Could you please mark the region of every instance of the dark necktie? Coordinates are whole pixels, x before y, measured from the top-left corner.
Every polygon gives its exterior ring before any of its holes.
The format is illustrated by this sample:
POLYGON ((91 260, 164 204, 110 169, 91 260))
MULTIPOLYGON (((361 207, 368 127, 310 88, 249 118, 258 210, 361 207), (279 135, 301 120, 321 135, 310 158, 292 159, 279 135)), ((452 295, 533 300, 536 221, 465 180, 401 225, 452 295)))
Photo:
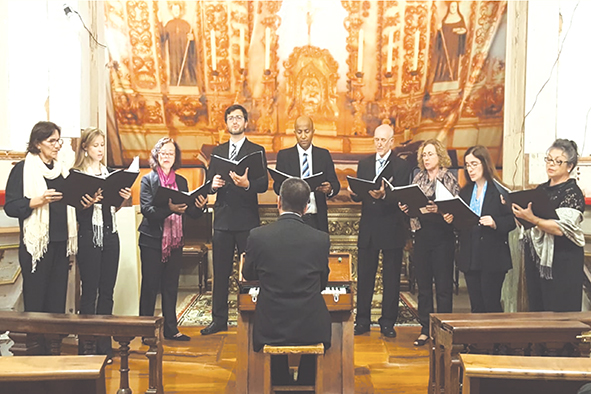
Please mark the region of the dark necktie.
POLYGON ((230 156, 230 160, 236 160, 237 153, 237 149, 235 144, 231 144, 232 148, 232 150, 230 156))
POLYGON ((310 176, 310 168, 307 156, 307 153, 304 152, 303 154, 302 173, 302 177, 306 177, 310 176))

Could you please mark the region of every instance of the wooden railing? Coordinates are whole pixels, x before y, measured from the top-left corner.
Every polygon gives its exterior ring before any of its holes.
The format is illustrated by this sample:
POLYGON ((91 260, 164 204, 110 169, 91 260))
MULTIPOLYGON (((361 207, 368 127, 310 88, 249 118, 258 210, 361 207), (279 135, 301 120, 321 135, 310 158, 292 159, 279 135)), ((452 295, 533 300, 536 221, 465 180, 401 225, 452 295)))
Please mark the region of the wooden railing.
POLYGON ((120 387, 116 394, 131 394, 133 390, 129 389, 129 364, 130 342, 136 337, 142 337, 145 344, 149 346, 146 356, 149 361, 149 387, 145 394, 163 394, 162 371, 163 350, 162 346, 164 317, 105 316, 37 313, 0 312, 0 332, 10 331, 9 337, 15 342, 10 350, 16 356, 26 355, 45 354, 45 348, 49 340, 50 355, 60 355, 62 339, 71 334, 78 335, 84 342, 85 352, 93 352, 93 337, 112 336, 115 341, 119 343, 120 365, 120 387))

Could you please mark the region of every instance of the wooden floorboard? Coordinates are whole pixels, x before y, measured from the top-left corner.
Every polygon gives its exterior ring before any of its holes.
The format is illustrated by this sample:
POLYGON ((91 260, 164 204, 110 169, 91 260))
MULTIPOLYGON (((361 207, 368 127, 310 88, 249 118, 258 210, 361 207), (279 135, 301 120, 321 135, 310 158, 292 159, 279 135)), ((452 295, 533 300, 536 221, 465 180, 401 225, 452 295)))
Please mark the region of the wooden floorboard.
MULTIPOLYGON (((400 393, 411 394, 423 394, 427 393, 428 375, 428 345, 416 349, 412 343, 420 333, 420 327, 410 326, 396 326, 398 336, 392 340, 381 336, 378 327, 372 327, 371 333, 355 337, 355 393, 362 394, 400 393)), ((190 342, 165 341, 163 372, 165 393, 201 394, 210 393, 235 393, 236 343, 236 328, 232 327, 228 332, 204 337, 199 334, 200 327, 182 327, 181 331, 192 337, 190 342)), ((136 339, 131 343, 130 372, 130 386, 135 394, 144 393, 148 387, 148 360, 142 355, 148 348, 142 345, 140 340, 136 339)), ((119 361, 116 357, 114 363, 106 368, 107 392, 115 393, 119 386, 119 361)))

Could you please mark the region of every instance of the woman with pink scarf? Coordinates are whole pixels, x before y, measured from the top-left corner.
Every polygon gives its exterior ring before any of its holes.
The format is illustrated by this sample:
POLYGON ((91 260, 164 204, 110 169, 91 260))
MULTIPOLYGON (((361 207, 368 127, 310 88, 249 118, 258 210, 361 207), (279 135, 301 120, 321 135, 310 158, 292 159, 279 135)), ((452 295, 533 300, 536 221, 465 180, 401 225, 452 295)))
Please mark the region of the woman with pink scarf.
POLYGON ((164 337, 171 340, 184 341, 189 341, 190 337, 179 332, 177 327, 176 310, 179 277, 181 266, 183 242, 183 214, 187 214, 193 218, 201 217, 206 204, 206 199, 201 196, 195 200, 194 205, 174 204, 170 200, 166 206, 156 206, 152 204, 159 186, 182 191, 188 191, 187 179, 174 172, 181 166, 181 153, 178 144, 170 138, 165 137, 160 139, 151 151, 150 164, 153 171, 142 178, 140 199, 141 211, 144 217, 138 229, 140 233, 139 242, 142 266, 142 278, 140 302, 140 316, 153 316, 158 292, 162 293, 162 312, 165 319, 164 328, 164 337))

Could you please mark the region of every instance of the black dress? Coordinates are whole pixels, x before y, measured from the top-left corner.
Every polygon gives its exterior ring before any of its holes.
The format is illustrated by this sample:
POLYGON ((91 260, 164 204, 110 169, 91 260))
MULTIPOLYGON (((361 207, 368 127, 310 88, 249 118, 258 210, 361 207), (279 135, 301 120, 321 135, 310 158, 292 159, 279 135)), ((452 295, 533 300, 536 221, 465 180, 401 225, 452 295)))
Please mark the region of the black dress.
MULTIPOLYGON (((528 289, 529 311, 553 311, 557 312, 572 311, 581 311, 582 303, 582 290, 584 274, 583 270, 584 256, 584 248, 576 245, 565 236, 555 236, 552 270, 553 279, 545 279, 540 276, 540 272, 535 261, 537 259, 530 243, 525 241, 525 266, 528 289)), ((538 186, 547 193, 554 208, 572 208, 584 213, 585 205, 584 195, 574 179, 570 179, 558 185, 550 186, 549 181, 538 186)))

